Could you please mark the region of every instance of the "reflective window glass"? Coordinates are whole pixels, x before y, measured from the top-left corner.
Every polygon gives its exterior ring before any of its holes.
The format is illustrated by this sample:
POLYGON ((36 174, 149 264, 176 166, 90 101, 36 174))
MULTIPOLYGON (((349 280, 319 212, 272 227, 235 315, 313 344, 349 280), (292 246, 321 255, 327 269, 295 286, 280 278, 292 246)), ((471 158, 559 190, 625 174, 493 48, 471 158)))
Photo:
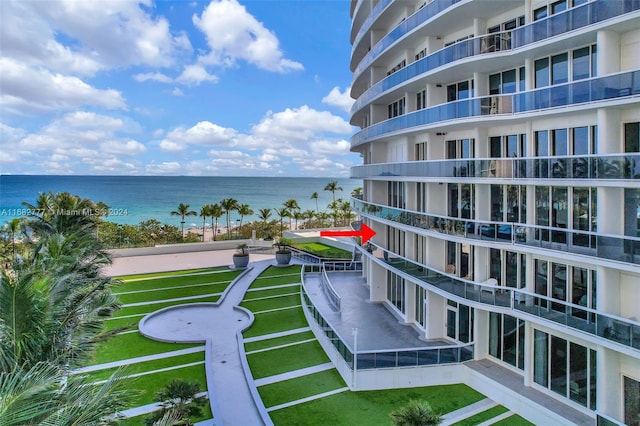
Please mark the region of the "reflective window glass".
POLYGON ((552 84, 557 84, 566 83, 568 80, 568 53, 564 53, 558 55, 552 56, 552 70, 551 68, 552 76, 552 84))
POLYGON ((572 77, 573 81, 588 78, 590 77, 590 68, 589 47, 585 47, 580 49, 574 50, 572 53, 572 77))
POLYGON ((543 58, 535 61, 535 88, 545 87, 549 86, 550 82, 549 75, 549 58, 543 58))

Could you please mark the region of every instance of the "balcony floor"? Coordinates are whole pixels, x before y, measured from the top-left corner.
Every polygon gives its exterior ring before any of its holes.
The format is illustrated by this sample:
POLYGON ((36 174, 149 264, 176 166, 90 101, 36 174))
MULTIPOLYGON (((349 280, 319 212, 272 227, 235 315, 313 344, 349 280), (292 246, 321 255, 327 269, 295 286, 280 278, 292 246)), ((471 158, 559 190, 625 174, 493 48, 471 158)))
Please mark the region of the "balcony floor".
POLYGON ((353 347, 353 339, 352 328, 358 328, 358 351, 365 350, 377 350, 407 348, 423 348, 433 346, 451 345, 449 341, 437 339, 427 341, 419 339, 416 331, 410 326, 404 325, 380 303, 374 303, 369 300, 369 289, 365 284, 365 280, 359 272, 329 272, 328 276, 334 288, 341 298, 341 313, 335 312, 330 306, 321 286, 321 275, 316 273, 305 273, 305 282, 308 294, 313 303, 323 316, 346 342, 353 347))
POLYGON ((563 417, 576 425, 580 425, 591 426, 595 424, 595 419, 580 411, 546 394, 531 387, 525 386, 523 382, 523 377, 509 369, 487 359, 465 362, 465 366, 481 374, 491 380, 530 400, 563 417))

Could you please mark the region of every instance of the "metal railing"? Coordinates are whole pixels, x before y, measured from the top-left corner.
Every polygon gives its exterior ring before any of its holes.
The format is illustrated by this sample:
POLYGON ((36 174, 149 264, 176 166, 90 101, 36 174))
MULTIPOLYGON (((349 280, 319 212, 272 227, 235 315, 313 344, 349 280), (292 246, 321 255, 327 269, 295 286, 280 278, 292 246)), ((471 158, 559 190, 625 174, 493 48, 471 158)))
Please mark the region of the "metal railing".
POLYGON ((504 116, 553 108, 626 97, 640 95, 640 70, 636 70, 541 88, 512 94, 485 96, 445 103, 409 113, 374 124, 361 130, 351 137, 351 144, 352 148, 372 140, 398 132, 405 132, 446 121, 467 118, 493 116, 504 116))
POLYGON ((449 159, 370 164, 351 167, 350 177, 354 179, 364 179, 376 177, 391 177, 395 176, 429 178, 466 178, 516 180, 543 179, 614 180, 635 180, 640 179, 640 154, 629 153, 625 154, 538 157, 449 159))
POLYGON ((330 306, 337 312, 341 312, 341 298, 336 291, 332 285, 329 278, 325 267, 323 263, 322 272, 322 288, 325 295, 326 296, 330 306))
POLYGON ((490 306, 500 307, 529 314, 556 323, 636 349, 640 350, 640 322, 610 314, 605 314, 594 309, 530 292, 526 290, 472 281, 441 272, 401 256, 372 243, 372 245, 383 253, 382 258, 363 250, 363 254, 368 256, 392 271, 403 274, 437 289, 466 300, 490 306))
POLYGON ((636 265, 640 264, 640 237, 614 235, 555 227, 517 223, 454 218, 447 216, 430 214, 385 206, 356 199, 352 199, 352 208, 364 216, 378 218, 404 225, 429 231, 468 239, 498 242, 565 252, 569 249, 574 253, 604 259, 636 265))
POLYGON ((387 368, 412 367, 461 363, 473 359, 473 353, 474 343, 417 348, 403 348, 384 350, 359 350, 355 352, 347 342, 331 325, 315 306, 308 295, 304 277, 308 273, 322 273, 322 268, 318 265, 303 265, 301 273, 301 298, 304 306, 324 334, 351 369, 362 370, 387 368), (354 361, 354 351, 357 357, 354 361))

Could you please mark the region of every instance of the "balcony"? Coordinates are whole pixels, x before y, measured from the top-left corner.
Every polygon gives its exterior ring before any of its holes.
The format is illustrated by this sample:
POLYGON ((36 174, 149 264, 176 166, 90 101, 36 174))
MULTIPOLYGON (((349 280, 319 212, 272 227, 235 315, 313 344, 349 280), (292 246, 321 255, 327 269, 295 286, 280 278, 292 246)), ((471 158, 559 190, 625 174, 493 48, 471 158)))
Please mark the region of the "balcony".
POLYGON ((315 322, 314 332, 319 331, 328 339, 350 369, 359 371, 373 369, 407 367, 415 367, 461 363, 473 359, 473 344, 456 344, 440 339, 426 341, 420 340, 415 332, 410 327, 399 324, 397 319, 380 303, 370 303, 369 298, 369 289, 365 287, 361 269, 356 268, 352 271, 345 270, 352 262, 346 262, 341 266, 334 262, 326 265, 325 273, 341 300, 338 313, 333 302, 327 298, 323 286, 323 265, 308 265, 303 266, 301 293, 305 313, 310 323, 315 322), (352 333, 356 327, 358 331, 356 335, 352 333), (338 270, 332 271, 336 265, 338 270))
MULTIPOLYGON (((510 42, 501 46, 498 50, 507 50, 516 49, 562 34, 607 20, 634 11, 640 10, 640 0, 613 1, 605 0, 597 0, 585 4, 528 24, 507 33, 510 42)), ((359 97, 358 102, 353 106, 352 113, 360 109, 362 105, 358 106, 361 98, 365 98, 364 104, 368 103, 377 95, 411 78, 457 60, 473 56, 491 52, 488 47, 496 44, 484 35, 453 45, 432 54, 408 67, 403 74, 398 75, 393 79, 388 78, 375 85, 359 97), (383 84, 384 88, 375 88, 379 84, 383 84)), ((362 72, 376 60, 378 56, 393 44, 434 16, 458 2, 460 0, 448 0, 444 2, 432 2, 422 9, 404 21, 376 44, 358 65, 354 72, 353 81, 357 80, 362 72)))
POLYGON ((373 125, 363 129, 351 137, 351 148, 396 133, 418 132, 429 126, 440 124, 446 121, 494 116, 513 116, 517 114, 542 111, 547 109, 635 96, 640 95, 640 70, 636 70, 589 79, 512 94, 480 97, 451 102, 405 114, 373 125))
POLYGON ((634 266, 640 265, 640 238, 573 230, 563 228, 504 222, 487 221, 455 218, 405 210, 352 199, 353 208, 365 217, 377 218, 429 232, 468 239, 470 242, 479 240, 512 245, 522 247, 533 247, 556 251, 555 256, 562 255, 568 251, 577 254, 624 263, 634 266))
POLYGON ((629 319, 603 313, 593 309, 540 295, 522 289, 478 283, 441 272, 398 255, 375 244, 371 245, 376 249, 371 253, 363 251, 363 255, 367 256, 385 268, 402 276, 406 276, 416 282, 426 284, 427 288, 443 293, 447 297, 454 296, 474 306, 519 317, 527 313, 533 318, 538 318, 540 323, 546 325, 550 322, 582 332, 635 350, 635 356, 638 356, 640 349, 640 323, 629 319))
MULTIPOLYGON (((434 180, 451 179, 457 181, 463 177, 467 183, 474 179, 505 180, 509 181, 539 179, 560 179, 566 186, 566 179, 587 180, 640 180, 640 154, 629 154, 566 156, 523 158, 496 158, 414 161, 407 162, 371 164, 352 167, 350 177, 354 179, 370 179, 381 177, 399 176, 409 180, 413 178, 429 178, 434 180)), ((594 186, 607 186, 604 182, 588 183, 594 186)))

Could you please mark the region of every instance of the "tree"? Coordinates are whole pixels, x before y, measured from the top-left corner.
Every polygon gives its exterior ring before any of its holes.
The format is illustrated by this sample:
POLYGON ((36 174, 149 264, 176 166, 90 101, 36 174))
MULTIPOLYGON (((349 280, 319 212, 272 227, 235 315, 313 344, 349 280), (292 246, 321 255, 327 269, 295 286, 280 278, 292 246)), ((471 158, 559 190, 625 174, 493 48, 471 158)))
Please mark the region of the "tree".
POLYGON ((190 206, 190 205, 182 203, 180 203, 177 210, 171 212, 172 217, 173 216, 181 216, 181 235, 185 236, 184 235, 184 231, 185 217, 188 216, 196 216, 197 214, 194 210, 189 210, 190 206))
POLYGON ((238 203, 236 199, 230 198, 224 198, 220 203, 222 210, 226 213, 227 231, 227 239, 231 238, 230 212, 237 209, 238 203))
POLYGON ((294 211, 299 210, 300 208, 296 199, 289 199, 283 203, 283 205, 287 210, 289 214, 288 213, 289 221, 289 228, 291 231, 291 223, 292 219, 294 216, 294 211))
POLYGON ((349 221, 352 217, 351 206, 349 201, 343 201, 340 206, 341 213, 343 218, 345 222, 344 223, 345 226, 348 225, 349 221))
POLYGON ((318 192, 313 192, 313 193, 310 198, 315 200, 316 204, 316 214, 319 213, 318 202, 319 195, 318 192))
POLYGON ((334 202, 335 200, 335 192, 338 191, 342 191, 343 189, 342 187, 338 186, 338 185, 337 181, 331 181, 326 185, 324 189, 326 191, 330 191, 332 194, 332 198, 334 202))
POLYGON ((282 236, 283 231, 284 227, 283 222, 283 218, 287 217, 289 216, 289 212, 287 208, 283 207, 281 208, 275 209, 276 214, 279 216, 280 220, 280 236, 282 236))
POLYGON ((419 400, 410 400, 408 404, 395 411, 390 414, 391 419, 394 426, 434 426, 439 425, 442 421, 441 415, 435 413, 427 401, 419 400))
POLYGON ((179 422, 174 424, 187 425, 191 425, 190 417, 197 417, 202 416, 202 408, 206 403, 206 398, 197 396, 200 391, 200 386, 198 382, 179 379, 173 379, 162 389, 156 393, 156 401, 161 403, 162 409, 145 419, 145 424, 152 425, 158 420, 165 417, 168 413, 179 422))
POLYGON ((306 229, 310 229, 313 228, 313 220, 315 216, 316 218, 316 214, 317 213, 312 210, 308 209, 303 212, 303 217, 306 221, 305 226, 306 229))
POLYGON ((263 230, 267 230, 267 223, 269 219, 271 216, 271 209, 267 208, 261 208, 258 215, 259 219, 263 222, 263 230))
POLYGON ((35 204, 24 202, 21 204, 31 211, 29 224, 37 235, 42 235, 62 232, 66 233, 83 232, 96 232, 98 218, 95 213, 98 209, 96 205, 93 201, 66 192, 58 193, 50 192, 46 193, 40 193, 35 204))
POLYGON ((242 204, 237 207, 238 214, 240 214, 240 225, 239 223, 240 228, 240 232, 241 234, 243 221, 244 216, 249 216, 254 214, 254 211, 252 210, 248 204, 242 204))
POLYGON ((222 209, 220 205, 216 203, 208 205, 210 206, 210 216, 212 217, 212 221, 213 239, 215 241, 217 237, 218 221, 218 220, 222 215, 222 209), (215 220, 215 225, 214 222, 214 218, 215 220))
POLYGON ((202 235, 202 241, 204 242, 205 241, 204 234, 205 236, 206 220, 210 215, 210 205, 206 205, 201 207, 200 214, 200 218, 201 216, 203 220, 202 235))

